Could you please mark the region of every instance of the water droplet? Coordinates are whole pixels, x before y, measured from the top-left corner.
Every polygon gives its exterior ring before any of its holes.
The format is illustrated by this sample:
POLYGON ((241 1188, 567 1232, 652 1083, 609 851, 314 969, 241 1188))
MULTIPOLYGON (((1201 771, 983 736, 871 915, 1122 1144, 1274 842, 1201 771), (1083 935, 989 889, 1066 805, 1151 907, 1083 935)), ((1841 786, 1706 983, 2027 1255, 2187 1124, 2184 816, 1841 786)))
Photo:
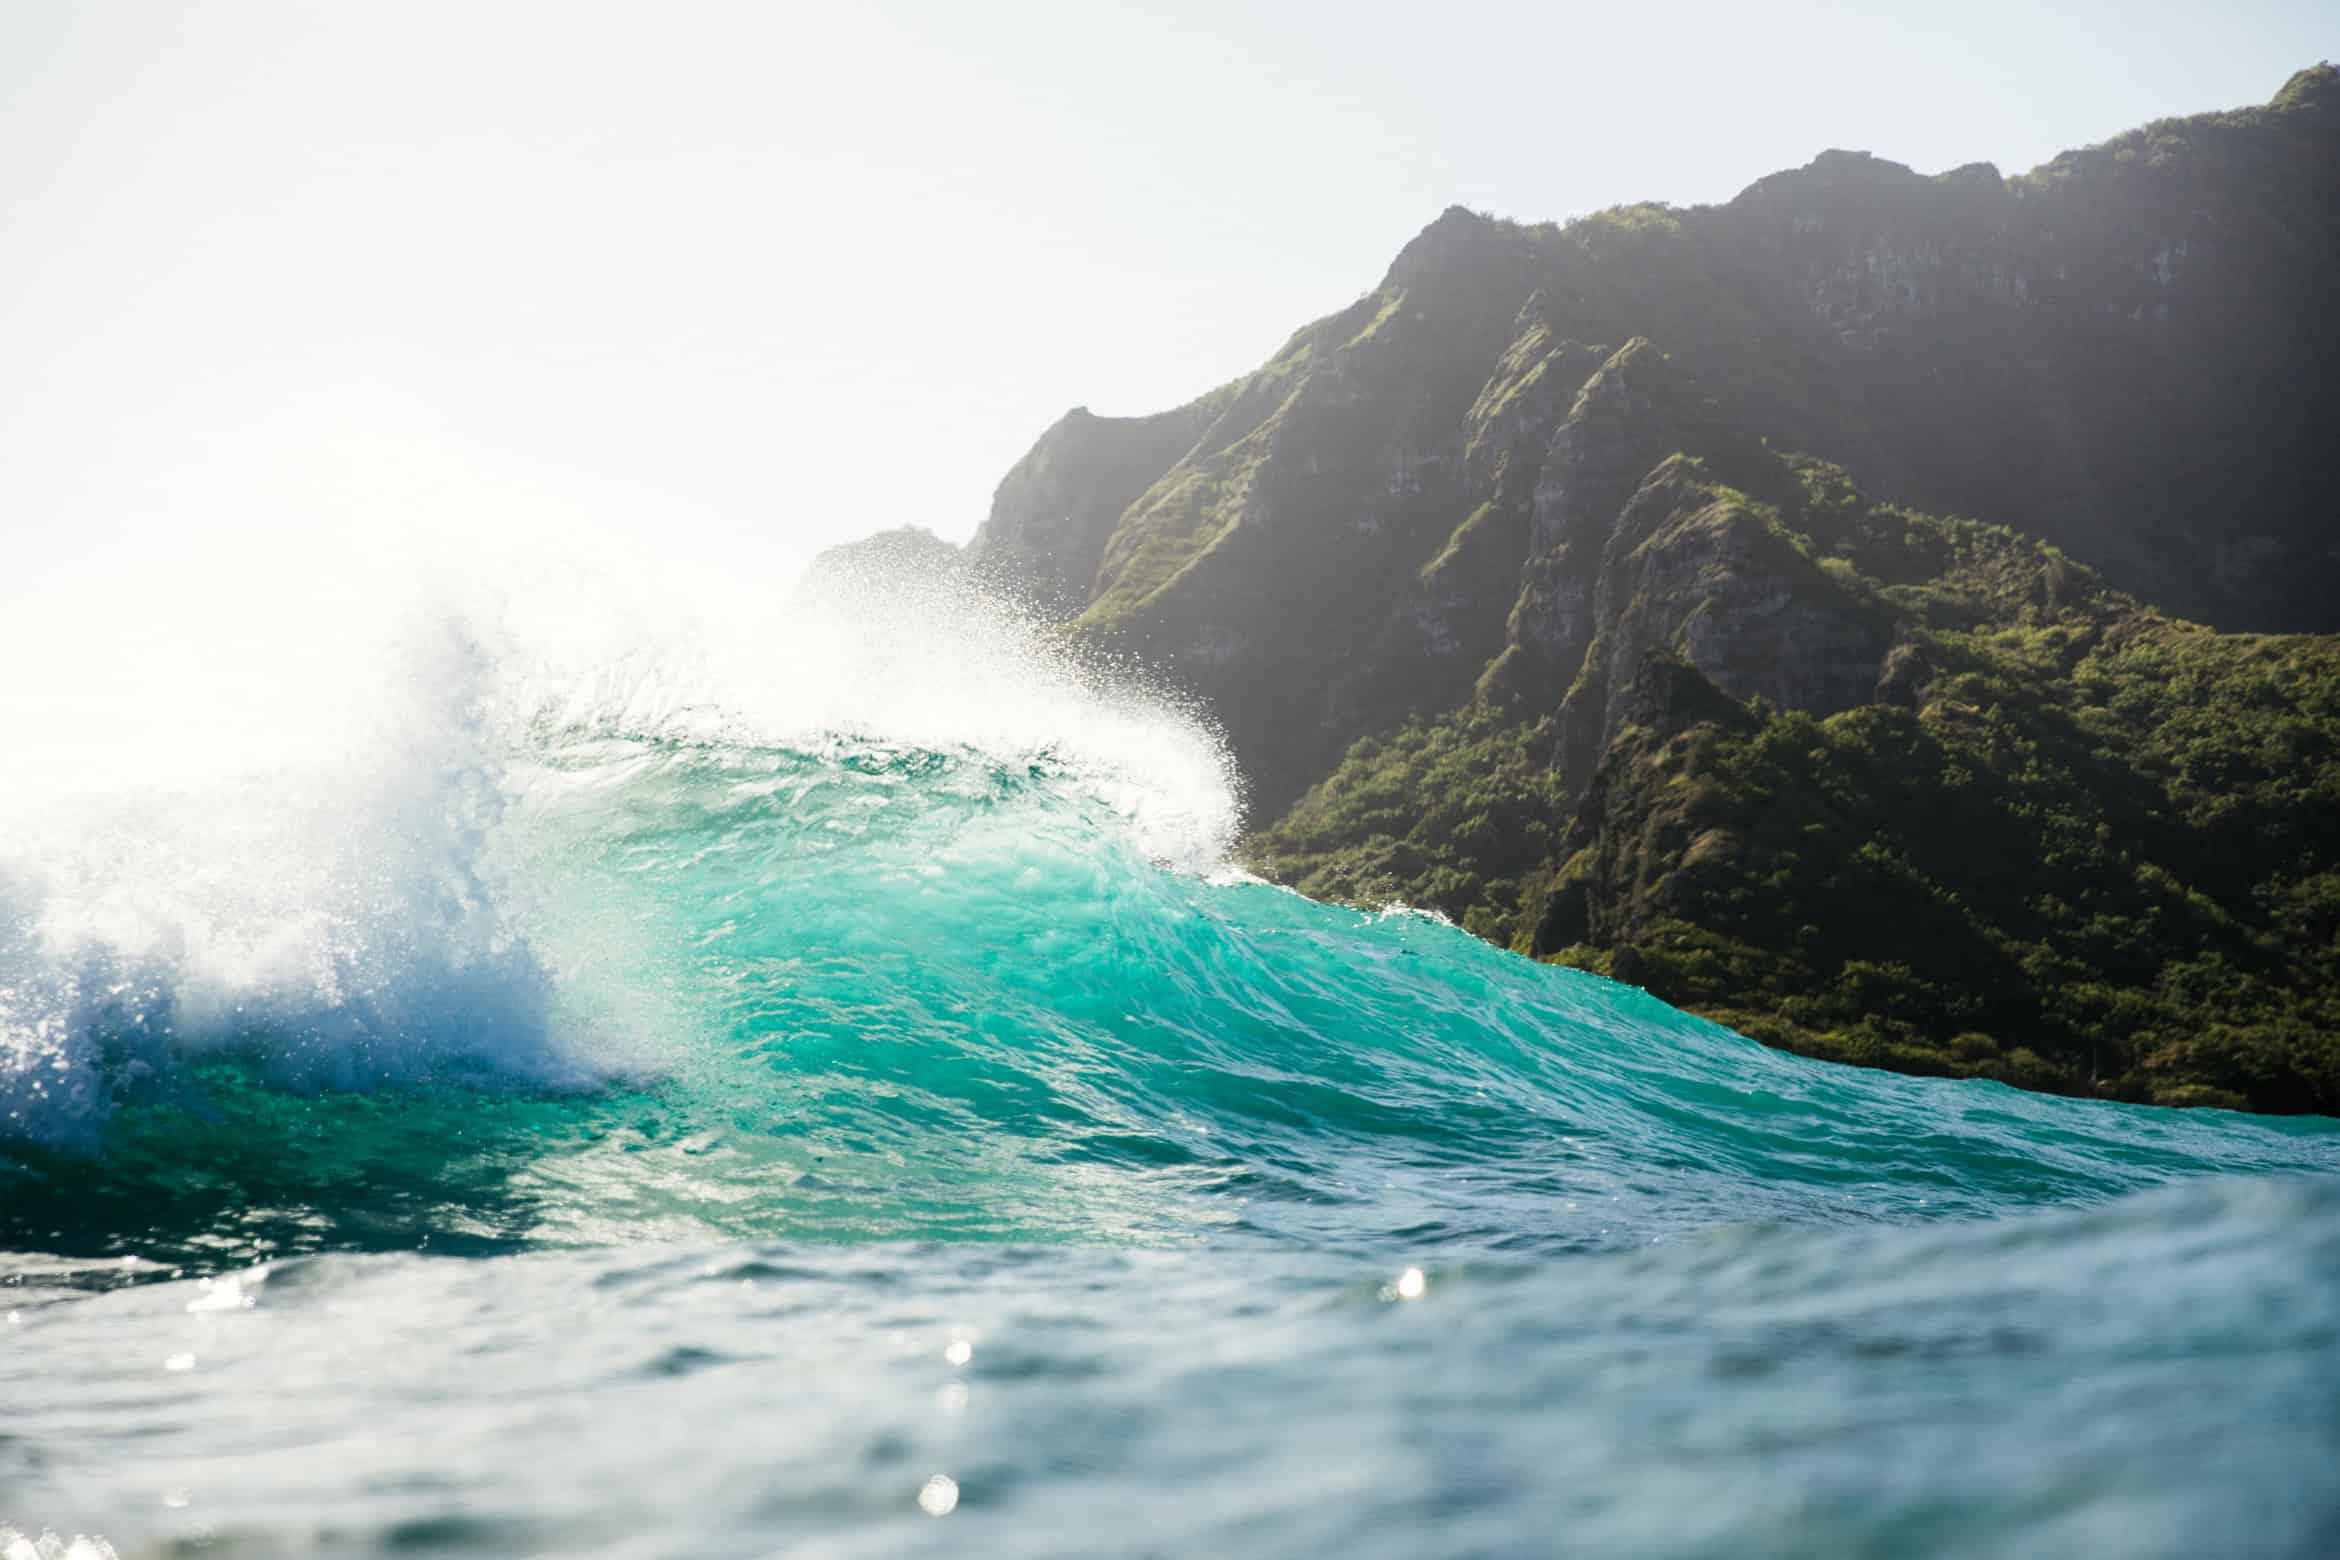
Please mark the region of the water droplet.
POLYGON ((181 1352, 168 1356, 163 1363, 166 1371, 181 1372, 191 1371, 195 1367, 196 1360, 194 1354, 181 1352))
POLYGON ((190 1315, 254 1308, 257 1298, 248 1292, 243 1281, 232 1276, 214 1283, 206 1281, 200 1293, 186 1303, 184 1308, 190 1315))
POLYGON ((1426 1277, 1419 1267, 1409 1267, 1398 1278, 1395 1287, 1397 1295, 1402 1299, 1410 1300, 1419 1298, 1426 1292, 1426 1277))
POLYGON ((949 1476, 937 1474, 925 1482, 917 1497, 919 1506, 929 1515, 937 1518, 950 1514, 959 1502, 959 1486, 949 1476))
POLYGON ((945 1348, 944 1357, 948 1363, 954 1366, 963 1366, 970 1362, 972 1354, 972 1343, 964 1339, 954 1339, 945 1348))

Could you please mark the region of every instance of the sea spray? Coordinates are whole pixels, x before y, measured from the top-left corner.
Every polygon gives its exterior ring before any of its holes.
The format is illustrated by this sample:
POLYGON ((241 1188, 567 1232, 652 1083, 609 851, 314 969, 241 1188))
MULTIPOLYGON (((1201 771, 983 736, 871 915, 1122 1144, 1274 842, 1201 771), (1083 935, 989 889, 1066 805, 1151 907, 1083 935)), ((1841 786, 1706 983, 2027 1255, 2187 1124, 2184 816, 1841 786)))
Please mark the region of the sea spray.
POLYGON ((51 1143, 90 1140, 123 1096, 156 1086, 185 1059, 231 1049, 254 1056, 272 1081, 291 1088, 358 1088, 474 1069, 549 1084, 583 1082, 595 1069, 550 1030, 547 979, 520 929, 502 912, 491 856, 505 810, 505 760, 490 731, 488 668, 479 646, 454 624, 422 624, 369 748, 370 762, 266 772, 176 793, 120 793, 22 815, 0 886, 0 1116, 11 1134, 51 1143))

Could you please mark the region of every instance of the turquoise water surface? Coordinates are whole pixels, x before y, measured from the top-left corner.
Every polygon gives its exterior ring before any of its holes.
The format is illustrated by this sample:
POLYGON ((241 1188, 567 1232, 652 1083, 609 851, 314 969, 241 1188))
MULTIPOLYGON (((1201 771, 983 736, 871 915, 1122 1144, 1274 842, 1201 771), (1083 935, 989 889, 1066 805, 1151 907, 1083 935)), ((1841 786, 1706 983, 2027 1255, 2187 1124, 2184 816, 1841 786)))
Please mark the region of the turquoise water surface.
POLYGON ((549 719, 422 744, 358 786, 271 781, 266 807, 138 799, 80 819, 0 869, 0 1524, 133 1554, 2321 1555, 2340 1546, 2340 1123, 2123 1107, 1817 1064, 1765 1049, 1626 987, 1505 955, 1428 916, 1320 906, 1221 866, 1233 802, 1188 720, 1105 755, 1037 742, 910 742, 840 726, 778 741, 724 720, 549 719))

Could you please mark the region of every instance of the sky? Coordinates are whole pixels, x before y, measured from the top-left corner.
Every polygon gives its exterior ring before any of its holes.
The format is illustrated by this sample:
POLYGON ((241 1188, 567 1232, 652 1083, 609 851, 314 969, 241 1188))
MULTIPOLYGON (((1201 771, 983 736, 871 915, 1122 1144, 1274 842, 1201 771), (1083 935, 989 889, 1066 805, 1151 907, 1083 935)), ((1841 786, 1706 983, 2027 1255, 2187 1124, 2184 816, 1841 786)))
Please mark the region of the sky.
POLYGON ((1131 415, 1173 405, 1258 364, 1296 327, 1368 290, 1405 240, 1452 202, 1526 219, 1562 218, 1627 199, 1710 202, 1829 146, 1864 148, 1928 171, 1986 158, 2011 171, 2154 117, 2265 100, 2293 69, 2340 52, 2340 9, 2311 3, 1956 5, 1442 3, 921 4, 265 3, 9 0, 0 25, 0 604, 94 591, 118 577, 276 571, 295 583, 399 536, 453 572, 498 549, 533 558, 642 549, 758 577, 827 544, 901 523, 969 537, 1003 471, 1068 407, 1131 415))

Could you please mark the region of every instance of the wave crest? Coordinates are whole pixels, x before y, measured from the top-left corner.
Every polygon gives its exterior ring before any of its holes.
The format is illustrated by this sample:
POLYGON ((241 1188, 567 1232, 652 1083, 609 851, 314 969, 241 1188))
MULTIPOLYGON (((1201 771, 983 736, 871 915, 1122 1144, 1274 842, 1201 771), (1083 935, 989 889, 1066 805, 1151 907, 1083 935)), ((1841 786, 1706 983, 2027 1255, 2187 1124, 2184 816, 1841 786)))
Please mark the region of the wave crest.
POLYGON ((838 839, 882 792, 881 770, 950 769, 978 792, 1015 778, 1079 802, 1153 861, 1199 873, 1223 864, 1241 814, 1230 762, 1208 723, 1065 651, 1044 626, 954 577, 887 586, 832 575, 756 611, 682 621, 655 635, 629 615, 624 642, 555 632, 512 603, 490 627, 464 616, 429 616, 405 628, 372 687, 337 687, 285 708, 287 722, 308 718, 317 699, 370 701, 364 742, 320 761, 162 791, 122 790, 49 804, 20 816, 0 854, 0 1134, 54 1147, 90 1146, 124 1100, 169 1088, 190 1059, 235 1052, 283 1089, 355 1089, 448 1076, 559 1090, 666 1068, 689 1043, 689 1015, 661 1005, 681 952, 613 895, 610 848, 671 799, 697 809, 710 765, 736 795, 794 785, 804 814, 794 849, 838 839))

